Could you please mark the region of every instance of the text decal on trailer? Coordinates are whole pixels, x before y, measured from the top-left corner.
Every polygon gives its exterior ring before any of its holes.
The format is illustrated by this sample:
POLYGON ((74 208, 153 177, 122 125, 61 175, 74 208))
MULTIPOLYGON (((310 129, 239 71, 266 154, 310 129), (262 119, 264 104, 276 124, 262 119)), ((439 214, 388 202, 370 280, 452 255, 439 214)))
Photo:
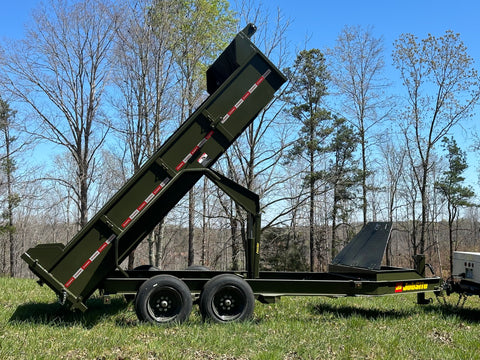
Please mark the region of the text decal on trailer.
POLYGON ((401 283, 397 283, 395 289, 395 293, 398 293, 410 291, 418 291, 427 290, 428 288, 428 284, 421 282, 418 282, 414 283, 407 283, 405 284, 401 283))

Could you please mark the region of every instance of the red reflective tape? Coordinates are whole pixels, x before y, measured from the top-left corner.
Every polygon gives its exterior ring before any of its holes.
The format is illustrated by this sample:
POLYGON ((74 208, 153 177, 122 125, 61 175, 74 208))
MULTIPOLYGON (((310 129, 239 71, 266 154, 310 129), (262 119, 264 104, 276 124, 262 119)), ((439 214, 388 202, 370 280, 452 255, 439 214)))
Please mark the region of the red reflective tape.
POLYGON ((200 148, 198 145, 196 146, 195 147, 190 153, 192 155, 194 155, 196 151, 198 151, 200 148))
POLYGON ((71 277, 67 283, 66 282, 64 286, 67 288, 72 284, 75 279, 74 277, 71 277))
POLYGON ((147 203, 145 200, 144 203, 143 201, 137 209, 139 211, 143 210, 147 204, 147 203))
POLYGON ((128 218, 122 223, 122 227, 124 228, 132 221, 130 220, 132 219, 128 218))
POLYGON ((107 241, 106 243, 105 241, 98 249, 97 251, 100 252, 102 252, 108 245, 107 241))
POLYGON ((255 85, 256 83, 257 87, 259 85, 263 82, 265 78, 262 76, 256 81, 255 85))
POLYGON ((89 259, 81 266, 83 267, 80 267, 84 270, 93 262, 89 259))
POLYGON ((244 100, 245 101, 251 93, 248 91, 243 95, 242 100, 244 100))
POLYGON ((206 140, 210 139, 211 137, 214 133, 214 132, 212 129, 205 137, 206 140))
POLYGON ((176 168, 176 171, 179 171, 185 164, 185 162, 183 161, 179 163, 176 168))
POLYGON ((232 108, 227 114, 230 116, 236 111, 236 107, 234 105, 232 108))
POLYGON ((159 185, 154 189, 152 193, 155 195, 156 195, 160 192, 163 187, 163 185, 161 184, 159 185))

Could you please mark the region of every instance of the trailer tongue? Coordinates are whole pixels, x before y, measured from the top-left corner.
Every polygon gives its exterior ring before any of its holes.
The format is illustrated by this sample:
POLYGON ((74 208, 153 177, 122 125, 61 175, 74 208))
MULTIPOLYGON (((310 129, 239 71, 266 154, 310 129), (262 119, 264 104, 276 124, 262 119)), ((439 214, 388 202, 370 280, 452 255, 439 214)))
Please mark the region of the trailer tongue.
POLYGON ((254 297, 263 301, 269 301, 279 295, 380 295, 410 292, 434 291, 439 285, 439 277, 425 278, 421 268, 416 270, 379 267, 390 229, 387 223, 374 223, 364 231, 376 236, 362 236, 338 256, 328 273, 293 273, 259 272, 260 209, 258 196, 216 172, 210 168, 271 100, 286 78, 249 39, 256 30, 251 23, 236 37, 207 71, 207 89, 210 95, 185 123, 181 125, 146 163, 104 206, 68 244, 40 244, 24 253, 22 258, 40 279, 58 294, 60 301, 73 309, 87 310, 86 301, 97 288, 105 294, 120 293, 137 294, 135 308, 140 319, 158 323, 187 320, 192 304, 191 294, 200 295, 200 309, 203 316, 220 322, 242 320, 252 315, 254 297), (119 266, 123 261, 196 183, 204 174, 243 207, 249 214, 245 272, 190 271, 125 271, 119 266))

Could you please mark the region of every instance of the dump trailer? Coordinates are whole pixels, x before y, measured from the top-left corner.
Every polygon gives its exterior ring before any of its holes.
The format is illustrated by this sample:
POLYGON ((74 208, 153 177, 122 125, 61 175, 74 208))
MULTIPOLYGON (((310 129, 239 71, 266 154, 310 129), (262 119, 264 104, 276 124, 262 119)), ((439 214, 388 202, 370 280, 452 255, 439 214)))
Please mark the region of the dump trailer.
POLYGON ((112 294, 128 294, 135 297, 135 310, 140 320, 149 321, 155 324, 184 321, 188 319, 194 301, 198 302, 203 318, 219 322, 237 321, 251 318, 255 300, 270 302, 284 295, 368 296, 436 291, 441 282, 438 277, 425 277, 424 257, 418 257, 416 269, 391 268, 380 265, 391 228, 389 223, 369 223, 333 261, 328 272, 321 273, 291 272, 259 272, 259 263, 261 223, 259 196, 210 168, 216 161, 252 122, 260 111, 269 103, 286 78, 250 40, 256 28, 251 23, 239 33, 207 71, 207 89, 209 96, 203 103, 170 137, 142 167, 67 244, 40 244, 26 251, 22 257, 41 284, 46 284, 57 293, 60 302, 73 309, 86 310, 88 298, 97 290, 106 297, 112 294), (128 271, 121 268, 121 263, 184 196, 203 175, 207 177, 247 211, 248 217, 244 270, 232 272, 211 271, 204 269, 173 271, 143 268, 128 271))

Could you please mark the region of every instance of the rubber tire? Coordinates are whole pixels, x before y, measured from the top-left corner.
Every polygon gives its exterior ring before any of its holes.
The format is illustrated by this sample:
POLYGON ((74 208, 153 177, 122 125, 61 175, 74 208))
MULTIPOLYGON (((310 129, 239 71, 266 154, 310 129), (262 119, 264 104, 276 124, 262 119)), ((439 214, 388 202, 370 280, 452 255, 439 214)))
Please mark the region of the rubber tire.
POLYGON ((243 279, 236 275, 230 274, 222 274, 214 277, 207 282, 201 292, 199 306, 202 317, 204 321, 212 321, 216 323, 238 322, 252 319, 254 310, 255 300, 253 292, 249 284, 243 279), (225 304, 225 300, 229 300, 229 304, 225 304))
POLYGON ((144 282, 140 287, 135 300, 135 310, 139 320, 148 322, 158 325, 164 325, 174 323, 183 323, 188 319, 192 309, 192 299, 190 291, 188 287, 183 281, 176 277, 169 275, 158 275, 144 282))

